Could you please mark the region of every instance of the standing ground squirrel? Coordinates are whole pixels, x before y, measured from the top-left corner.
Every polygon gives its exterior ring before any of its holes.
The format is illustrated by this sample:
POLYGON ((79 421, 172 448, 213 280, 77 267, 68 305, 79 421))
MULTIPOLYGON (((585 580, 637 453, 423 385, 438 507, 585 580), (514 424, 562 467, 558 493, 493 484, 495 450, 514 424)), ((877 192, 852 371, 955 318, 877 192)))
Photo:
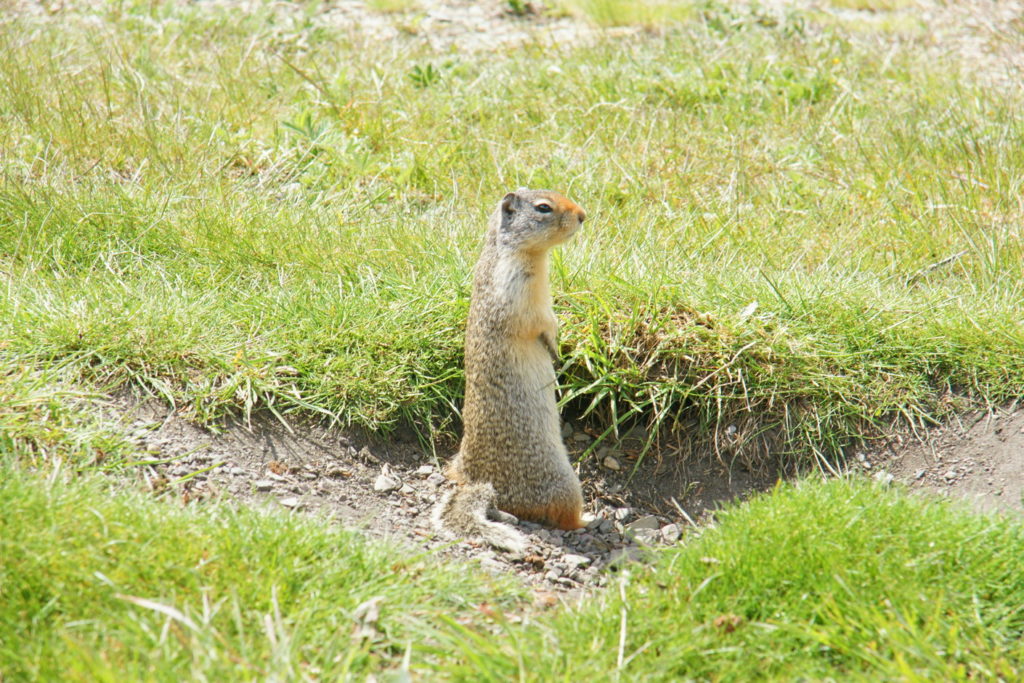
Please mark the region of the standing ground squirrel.
POLYGON ((554 191, 521 189, 506 195, 490 218, 483 248, 475 269, 466 335, 465 358, 466 391, 463 414, 464 434, 461 446, 446 472, 459 486, 443 498, 435 511, 436 526, 466 537, 478 537, 497 547, 517 551, 525 545, 522 536, 512 528, 489 520, 509 521, 500 511, 563 529, 581 528, 582 490, 561 437, 555 397, 555 373, 552 361, 557 360, 557 325, 550 292, 548 260, 549 249, 573 236, 585 219, 585 212, 575 203, 554 191))

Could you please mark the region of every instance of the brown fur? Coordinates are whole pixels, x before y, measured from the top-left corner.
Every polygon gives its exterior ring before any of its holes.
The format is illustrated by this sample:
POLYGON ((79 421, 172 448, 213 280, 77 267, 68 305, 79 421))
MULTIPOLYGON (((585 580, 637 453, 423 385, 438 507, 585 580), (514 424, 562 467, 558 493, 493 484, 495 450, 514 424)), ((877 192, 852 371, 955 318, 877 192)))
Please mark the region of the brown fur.
MULTIPOLYGON (((476 266, 466 336, 466 393, 463 414, 464 434, 460 449, 447 471, 450 478, 462 486, 486 483, 493 485, 495 507, 522 518, 566 529, 581 527, 582 495, 578 480, 561 439, 554 392, 555 376, 552 361, 557 354, 557 323, 552 307, 548 269, 548 251, 576 233, 586 214, 572 201, 552 191, 520 189, 504 198, 490 218, 482 252, 476 266)), ((467 528, 459 518, 459 505, 449 505, 439 519, 452 516, 451 528, 467 528)))

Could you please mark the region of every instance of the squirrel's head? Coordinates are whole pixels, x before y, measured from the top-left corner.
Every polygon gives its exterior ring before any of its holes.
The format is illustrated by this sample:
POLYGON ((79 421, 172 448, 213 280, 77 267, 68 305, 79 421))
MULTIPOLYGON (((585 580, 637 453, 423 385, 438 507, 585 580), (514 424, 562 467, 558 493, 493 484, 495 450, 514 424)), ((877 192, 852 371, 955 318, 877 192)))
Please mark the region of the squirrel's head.
POLYGON ((584 210, 575 203, 557 192, 521 188, 504 196, 496 213, 497 222, 496 239, 499 245, 525 251, 545 250, 566 240, 576 232, 586 218, 584 210))

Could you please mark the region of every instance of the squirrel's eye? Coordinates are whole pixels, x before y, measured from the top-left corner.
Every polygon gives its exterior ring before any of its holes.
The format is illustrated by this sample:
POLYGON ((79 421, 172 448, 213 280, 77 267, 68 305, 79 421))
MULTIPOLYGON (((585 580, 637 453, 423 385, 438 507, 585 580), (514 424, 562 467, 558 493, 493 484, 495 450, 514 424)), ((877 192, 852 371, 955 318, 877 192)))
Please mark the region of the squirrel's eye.
POLYGON ((535 205, 536 210, 541 213, 550 213, 553 211, 552 207, 548 204, 544 203, 540 203, 535 205))

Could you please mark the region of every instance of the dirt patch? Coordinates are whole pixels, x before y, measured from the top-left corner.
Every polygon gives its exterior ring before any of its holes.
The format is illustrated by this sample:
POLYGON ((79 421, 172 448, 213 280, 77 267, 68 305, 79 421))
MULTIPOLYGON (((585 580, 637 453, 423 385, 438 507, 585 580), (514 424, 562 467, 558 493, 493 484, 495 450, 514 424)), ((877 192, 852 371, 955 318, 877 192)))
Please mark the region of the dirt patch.
MULTIPOLYGON (((530 544, 525 556, 513 556, 477 545, 451 542, 434 534, 429 515, 445 484, 440 463, 409 433, 398 432, 387 439, 331 428, 315 422, 285 421, 267 414, 202 427, 185 420, 156 400, 122 396, 111 402, 111 410, 153 461, 135 470, 143 485, 164 497, 178 496, 186 505, 221 499, 289 509, 298 514, 311 514, 418 551, 428 550, 444 557, 472 560, 493 573, 514 573, 542 595, 576 593, 605 584, 610 573, 629 561, 642 559, 650 548, 672 545, 709 520, 719 505, 769 488, 786 473, 772 466, 756 472, 712 458, 696 462, 674 456, 670 443, 638 460, 636 452, 645 434, 626 433, 616 446, 604 446, 579 464, 588 510, 595 520, 585 529, 566 533, 523 522, 518 525, 530 544)), ((919 489, 965 499, 978 510, 1024 512, 1024 409, 974 414, 923 435, 898 437, 876 448, 854 454, 848 467, 884 482, 897 480, 919 489)), ((580 457, 594 439, 586 430, 568 422, 563 432, 572 457, 580 457)))
POLYGON ((931 431, 922 439, 906 437, 894 440, 882 448, 858 457, 859 467, 879 472, 877 478, 886 478, 886 473, 916 489, 931 491, 967 501, 971 507, 979 511, 1024 512, 1024 410, 1011 408, 988 412, 979 412, 964 416, 950 424, 931 431))
MULTIPOLYGON (((435 535, 429 515, 445 484, 441 467, 411 434, 398 432, 385 440, 369 434, 350 433, 313 422, 286 421, 264 413, 247 420, 231 419, 206 428, 189 422, 156 400, 122 396, 111 402, 111 412, 152 460, 135 470, 142 484, 163 497, 176 496, 187 504, 223 499, 290 509, 299 514, 318 515, 375 537, 452 557, 475 560, 492 572, 512 572, 542 591, 565 592, 603 585, 612 571, 628 561, 642 558, 650 548, 673 544, 698 525, 721 503, 771 486, 777 478, 771 472, 754 473, 716 461, 682 465, 678 459, 651 454, 639 460, 626 435, 625 449, 602 448, 599 457, 584 458, 580 468, 588 510, 595 520, 585 529, 565 533, 522 521, 518 526, 530 544, 526 555, 518 557, 467 543, 455 543, 435 535)), ((569 424, 564 431, 571 456, 580 457, 594 438, 569 424)))

